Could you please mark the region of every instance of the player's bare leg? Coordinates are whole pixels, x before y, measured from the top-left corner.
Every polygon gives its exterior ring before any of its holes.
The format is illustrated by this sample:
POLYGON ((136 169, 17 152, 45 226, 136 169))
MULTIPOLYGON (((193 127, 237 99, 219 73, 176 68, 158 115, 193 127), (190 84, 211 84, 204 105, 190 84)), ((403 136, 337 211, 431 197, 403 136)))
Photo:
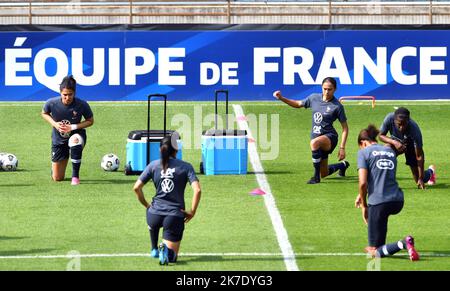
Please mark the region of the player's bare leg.
POLYGON ((64 180, 65 176, 66 166, 67 168, 68 159, 67 159, 60 161, 56 162, 52 162, 52 179, 55 181, 60 181, 64 180))

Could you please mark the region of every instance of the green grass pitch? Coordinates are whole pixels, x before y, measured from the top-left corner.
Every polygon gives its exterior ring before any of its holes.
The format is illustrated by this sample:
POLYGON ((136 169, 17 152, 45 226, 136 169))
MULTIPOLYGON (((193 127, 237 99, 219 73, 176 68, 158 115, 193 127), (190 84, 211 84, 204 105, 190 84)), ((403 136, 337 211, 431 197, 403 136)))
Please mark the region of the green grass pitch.
MULTIPOLYGON (((49 256, 65 256, 72 250, 84 255, 106 254, 104 257, 82 257, 79 262, 81 270, 282 270, 286 269, 272 224, 262 196, 252 196, 247 192, 259 186, 249 162, 249 174, 237 176, 199 176, 203 192, 197 215, 186 227, 178 264, 160 267, 157 260, 144 256, 150 247, 144 209, 137 200, 131 188, 138 176, 126 176, 121 172, 104 172, 100 167, 101 156, 111 152, 119 155, 122 171, 126 153, 126 139, 129 131, 146 128, 146 103, 112 103, 90 102, 95 118, 95 125, 88 129, 88 140, 84 153, 79 186, 70 186, 70 164, 66 173, 66 181, 58 183, 52 182, 50 176, 50 126, 39 116, 43 102, 29 103, 6 103, 0 103, 0 152, 11 152, 19 158, 18 172, 0 172, 0 270, 65 270, 72 260, 67 257, 44 257, 49 256)), ((450 130, 449 126, 450 103, 379 102, 373 110, 368 103, 345 102, 350 132, 347 147, 347 159, 351 164, 346 178, 328 177, 320 185, 305 185, 312 172, 309 144, 309 133, 311 125, 311 111, 302 109, 294 109, 277 102, 239 103, 247 115, 279 115, 279 151, 277 159, 261 161, 296 257, 296 262, 300 270, 366 270, 372 261, 364 257, 363 250, 367 242, 367 230, 362 220, 360 210, 353 207, 357 191, 356 151, 356 137, 359 130, 371 123, 379 126, 387 113, 393 111, 393 107, 405 104, 422 129, 427 166, 431 163, 437 165, 438 183, 424 191, 416 189, 409 168, 405 165, 403 156, 399 158, 398 180, 405 193, 405 206, 401 213, 389 219, 388 241, 393 242, 411 233, 415 236, 417 249, 422 255, 420 262, 410 262, 404 251, 391 258, 382 259, 378 266, 382 270, 450 270, 450 130)), ((212 127, 206 115, 213 112, 213 103, 181 102, 168 103, 168 124, 170 129, 178 129, 181 120, 191 120, 191 128, 196 127, 190 135, 182 135, 183 141, 192 147, 183 149, 183 159, 193 164, 197 171, 201 157, 199 145, 201 130, 212 127)), ((161 107, 159 102, 152 110, 152 126, 162 128, 161 107)), ((265 139, 254 133, 260 154, 267 152, 267 144, 260 144, 265 139)), ((154 195, 153 185, 149 184, 144 190, 148 199, 154 195)), ((190 207, 191 191, 188 185, 185 203, 190 207)), ((337 160, 335 151, 329 158, 330 164, 337 160)), ((341 133, 340 125, 336 122, 337 131, 341 133)))

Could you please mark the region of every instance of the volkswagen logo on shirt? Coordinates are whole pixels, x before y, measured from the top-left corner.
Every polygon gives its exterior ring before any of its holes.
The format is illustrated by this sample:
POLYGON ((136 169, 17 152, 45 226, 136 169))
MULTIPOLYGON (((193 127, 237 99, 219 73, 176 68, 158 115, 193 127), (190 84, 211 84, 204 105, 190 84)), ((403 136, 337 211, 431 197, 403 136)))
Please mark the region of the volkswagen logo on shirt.
POLYGON ((174 184, 172 180, 170 179, 164 179, 161 183, 161 188, 164 193, 171 193, 174 188, 174 184))
POLYGON ((323 118, 322 114, 319 112, 315 112, 317 113, 314 113, 313 117, 314 121, 316 124, 320 124, 322 122, 323 118))
POLYGON ((390 160, 386 159, 381 159, 377 161, 376 164, 377 167, 382 170, 393 170, 394 168, 394 162, 390 160))

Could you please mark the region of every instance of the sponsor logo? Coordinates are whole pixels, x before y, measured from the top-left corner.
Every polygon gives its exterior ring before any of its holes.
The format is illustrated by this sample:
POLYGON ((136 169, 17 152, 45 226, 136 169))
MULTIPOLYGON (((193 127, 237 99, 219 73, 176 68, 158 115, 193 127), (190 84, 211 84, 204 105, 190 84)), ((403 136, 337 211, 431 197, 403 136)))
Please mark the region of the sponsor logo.
POLYGON ((377 167, 382 170, 393 170, 395 166, 393 161, 391 160, 385 159, 381 159, 377 161, 376 164, 377 167))
POLYGON ((316 124, 320 124, 322 122, 323 118, 322 114, 319 112, 315 112, 317 113, 314 113, 313 117, 314 121, 316 124))

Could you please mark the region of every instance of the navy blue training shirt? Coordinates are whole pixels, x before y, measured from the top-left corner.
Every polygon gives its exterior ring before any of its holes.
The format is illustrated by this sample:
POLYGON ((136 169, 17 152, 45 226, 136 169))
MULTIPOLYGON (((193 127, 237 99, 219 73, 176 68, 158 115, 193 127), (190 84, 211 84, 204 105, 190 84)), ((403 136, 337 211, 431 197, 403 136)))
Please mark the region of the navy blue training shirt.
POLYGON ((423 143, 421 131, 418 125, 414 120, 410 119, 407 127, 404 133, 401 133, 396 127, 394 122, 395 118, 395 114, 391 112, 386 116, 380 129, 380 134, 385 135, 389 132, 392 138, 405 144, 410 144, 416 147, 421 148, 423 147, 423 143))
POLYGON ((191 164, 178 159, 170 158, 166 172, 163 172, 162 166, 160 160, 155 160, 148 165, 140 176, 139 179, 145 184, 150 180, 152 180, 156 189, 156 194, 153 198, 151 205, 148 211, 153 214, 162 215, 166 215, 184 217, 184 213, 180 211, 185 209, 184 192, 188 182, 191 184, 198 180, 191 164))
MULTIPOLYGON (((93 113, 90 107, 86 101, 80 99, 75 97, 70 105, 64 105, 62 102, 61 97, 55 97, 47 100, 43 107, 43 112, 47 113, 51 115, 54 121, 58 122, 66 120, 65 121, 71 124, 77 124, 81 122, 82 118, 88 119, 93 117, 93 113)), ((57 129, 53 127, 52 136, 52 144, 63 144, 68 141, 70 136, 64 136, 63 134, 59 133, 57 129)), ((78 129, 71 132, 70 135, 77 133, 85 135, 85 129, 78 129)))
POLYGON ((388 202, 400 201, 404 201, 404 196, 402 191, 399 187, 396 178, 397 160, 395 151, 388 147, 382 145, 374 144, 358 151, 358 169, 368 169, 368 205, 375 205, 388 202))
POLYGON ((345 122, 347 119, 345 113, 344 107, 335 97, 327 102, 322 100, 322 94, 316 93, 312 94, 302 101, 304 108, 311 108, 312 112, 312 121, 311 140, 319 136, 329 134, 333 135, 338 136, 337 132, 333 126, 333 122, 337 119, 341 122, 345 122))

